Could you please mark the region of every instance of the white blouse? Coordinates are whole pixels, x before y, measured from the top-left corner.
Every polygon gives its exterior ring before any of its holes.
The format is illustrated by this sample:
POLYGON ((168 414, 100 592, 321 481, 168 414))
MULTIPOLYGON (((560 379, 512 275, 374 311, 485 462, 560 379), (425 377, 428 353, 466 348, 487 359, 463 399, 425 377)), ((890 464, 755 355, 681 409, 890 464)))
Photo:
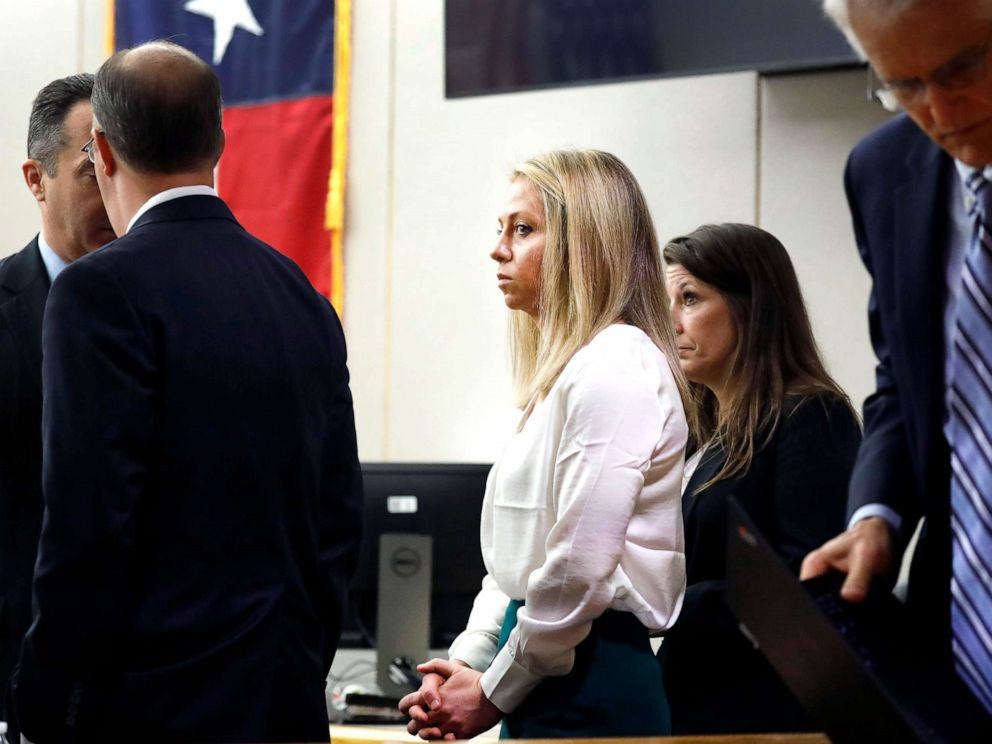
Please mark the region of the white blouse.
POLYGON ((544 677, 570 673, 577 645, 589 634, 592 622, 608 609, 633 612, 651 633, 668 629, 678 616, 685 588, 684 542, 680 498, 687 425, 678 390, 667 358, 639 328, 615 323, 598 334, 570 360, 545 399, 535 406, 522 430, 514 436, 490 472, 483 505, 481 543, 487 573, 465 631, 456 638, 448 655, 484 672, 481 685, 488 699, 505 712, 513 711, 544 677), (526 600, 506 646, 497 654, 495 648, 509 598, 526 600))

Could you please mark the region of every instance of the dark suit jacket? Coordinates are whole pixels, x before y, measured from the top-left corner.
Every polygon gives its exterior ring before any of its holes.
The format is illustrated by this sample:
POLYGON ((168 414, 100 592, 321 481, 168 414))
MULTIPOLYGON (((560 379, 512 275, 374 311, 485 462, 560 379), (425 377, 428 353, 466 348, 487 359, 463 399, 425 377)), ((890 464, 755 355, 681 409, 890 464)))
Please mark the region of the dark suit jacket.
MULTIPOLYGON (((31 618, 31 583, 43 511, 41 488, 41 341, 42 319, 49 288, 49 278, 40 255, 36 238, 21 251, 0 261, 0 691, 5 685, 17 658, 21 638, 28 628, 31 618)), ((0 721, 5 719, 3 697, 0 693, 0 721)))
POLYGON ((946 250, 949 240, 948 185, 955 176, 953 161, 904 115, 891 120, 861 141, 851 153, 844 178, 859 250, 873 280, 869 311, 871 338, 877 356, 876 391, 864 403, 865 436, 850 484, 849 513, 868 503, 884 503, 903 517, 902 543, 910 537, 921 516, 925 521, 911 565, 907 601, 913 637, 927 640, 910 650, 929 670, 942 697, 943 718, 965 733, 963 740, 992 741, 992 721, 953 671, 950 637, 951 536, 950 531, 950 450, 943 432, 944 400, 944 323, 946 250))
POLYGON ((803 556, 844 528, 846 488, 861 437, 857 419, 843 401, 820 395, 797 404, 797 398, 786 399, 787 412, 768 444, 755 453, 749 469, 741 475, 719 481, 697 494, 696 490, 718 472, 726 458, 722 450, 709 448, 687 485, 683 499, 686 534, 687 588, 681 615, 662 645, 665 686, 672 712, 673 734, 798 731, 817 728, 782 684, 772 668, 739 631, 737 623, 723 601, 726 572, 726 505, 731 494, 739 501, 786 562, 798 573, 803 556))
POLYGON ((156 206, 143 215, 125 236, 66 268, 52 287, 44 321, 43 412, 45 514, 34 586, 35 614, 13 682, 14 702, 23 733, 36 743, 74 741, 327 741, 324 681, 338 641, 346 589, 360 536, 361 483, 342 329, 329 303, 316 293, 296 265, 244 231, 220 199, 191 195, 156 206))
POLYGON ((948 183, 953 174, 953 161, 904 115, 884 124, 855 147, 847 165, 845 184, 859 250, 874 282, 868 307, 871 336, 877 358, 876 391, 864 405, 865 439, 851 480, 849 512, 867 503, 885 503, 903 516, 903 540, 908 539, 921 516, 927 517, 910 575, 908 602, 929 637, 949 655, 950 591, 949 447, 942 432, 944 383, 943 308, 945 297, 945 251, 948 241, 948 183))

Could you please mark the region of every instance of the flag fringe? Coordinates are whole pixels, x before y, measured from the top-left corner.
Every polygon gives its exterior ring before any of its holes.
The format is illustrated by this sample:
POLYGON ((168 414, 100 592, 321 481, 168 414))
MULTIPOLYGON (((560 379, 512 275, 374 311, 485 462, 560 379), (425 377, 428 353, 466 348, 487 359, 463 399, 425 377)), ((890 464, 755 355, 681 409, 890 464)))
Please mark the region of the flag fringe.
POLYGON ((331 302, 341 316, 344 310, 344 263, 343 259, 344 199, 348 136, 348 115, 350 88, 351 42, 351 0, 335 0, 335 33, 332 156, 332 165, 329 177, 328 194, 325 212, 325 226, 331 233, 331 302))
POLYGON ((104 55, 108 58, 114 54, 115 50, 115 0, 105 0, 105 4, 104 49, 104 55))

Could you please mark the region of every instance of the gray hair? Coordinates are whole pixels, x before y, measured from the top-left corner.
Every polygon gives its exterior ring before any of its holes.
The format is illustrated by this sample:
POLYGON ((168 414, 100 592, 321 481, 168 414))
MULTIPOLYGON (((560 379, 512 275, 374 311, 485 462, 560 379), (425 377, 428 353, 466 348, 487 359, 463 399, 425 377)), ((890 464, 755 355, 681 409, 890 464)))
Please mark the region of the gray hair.
MULTIPOLYGON (((858 2, 858 0, 823 0, 823 11, 843 33, 849 43, 862 60, 867 60, 867 56, 852 28, 849 13, 849 8, 852 2, 858 2)), ((915 4, 919 0, 868 0, 864 5, 876 14, 896 15, 906 10, 915 4)))
POLYGON ((43 87, 33 101, 29 122, 27 144, 27 157, 40 162, 49 176, 54 177, 57 173, 58 155, 67 145, 64 129, 65 119, 71 109, 80 101, 89 101, 93 90, 94 76, 88 72, 55 80, 43 87))

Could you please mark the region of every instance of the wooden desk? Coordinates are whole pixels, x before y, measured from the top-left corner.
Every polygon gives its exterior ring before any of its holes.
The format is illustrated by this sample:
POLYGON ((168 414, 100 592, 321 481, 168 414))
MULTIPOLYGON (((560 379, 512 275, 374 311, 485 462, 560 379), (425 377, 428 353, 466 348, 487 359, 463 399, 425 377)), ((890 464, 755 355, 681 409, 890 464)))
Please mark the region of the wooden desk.
MULTIPOLYGON (((401 725, 330 724, 330 732, 333 744, 409 744, 425 741, 407 733, 405 727, 401 725)), ((477 743, 498 741, 499 726, 470 740, 477 743)))
MULTIPOLYGON (((544 739, 527 739, 528 744, 630 744, 635 741, 639 744, 830 744, 830 740, 823 734, 775 734, 759 735, 734 735, 682 737, 620 738, 544 739)), ((406 733, 402 726, 357 726, 332 724, 330 728, 333 744, 410 744, 423 741, 406 733)), ((498 741, 498 732, 494 730, 470 740, 476 742, 498 741)))

